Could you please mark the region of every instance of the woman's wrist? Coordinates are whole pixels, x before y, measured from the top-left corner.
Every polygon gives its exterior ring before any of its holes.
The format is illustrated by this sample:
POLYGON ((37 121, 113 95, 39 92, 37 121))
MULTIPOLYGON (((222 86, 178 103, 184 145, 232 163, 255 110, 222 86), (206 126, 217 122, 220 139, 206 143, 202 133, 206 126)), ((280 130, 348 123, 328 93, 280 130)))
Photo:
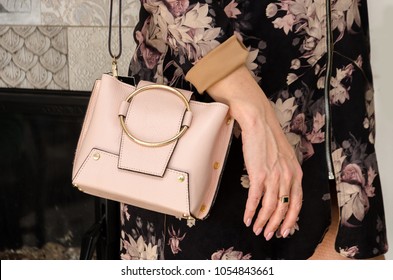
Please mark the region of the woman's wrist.
POLYGON ((265 111, 272 110, 270 103, 266 96, 247 69, 245 65, 243 65, 224 78, 207 89, 207 91, 214 100, 227 104, 230 108, 231 115, 241 124, 248 124, 252 125, 258 121, 263 121, 266 117, 265 111))

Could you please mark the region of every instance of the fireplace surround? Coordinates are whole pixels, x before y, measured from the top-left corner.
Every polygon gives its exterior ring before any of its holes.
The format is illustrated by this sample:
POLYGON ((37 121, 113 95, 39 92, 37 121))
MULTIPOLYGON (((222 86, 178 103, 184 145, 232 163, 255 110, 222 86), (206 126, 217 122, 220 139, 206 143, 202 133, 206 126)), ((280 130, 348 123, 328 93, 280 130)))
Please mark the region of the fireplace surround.
POLYGON ((110 237, 114 239, 118 247, 118 239, 116 235, 116 224, 108 224, 108 210, 113 211, 110 215, 115 218, 117 209, 116 203, 95 198, 81 192, 73 187, 71 183, 72 162, 88 102, 90 93, 82 91, 68 91, 0 88, 0 226, 0 251, 11 250, 17 250, 25 247, 42 248, 48 248, 47 244, 58 244, 66 248, 73 248, 82 249, 81 258, 92 258, 92 252, 96 244, 99 250, 94 251, 97 258, 114 258, 116 253, 108 253, 110 237), (108 229, 111 234, 108 238, 108 229))

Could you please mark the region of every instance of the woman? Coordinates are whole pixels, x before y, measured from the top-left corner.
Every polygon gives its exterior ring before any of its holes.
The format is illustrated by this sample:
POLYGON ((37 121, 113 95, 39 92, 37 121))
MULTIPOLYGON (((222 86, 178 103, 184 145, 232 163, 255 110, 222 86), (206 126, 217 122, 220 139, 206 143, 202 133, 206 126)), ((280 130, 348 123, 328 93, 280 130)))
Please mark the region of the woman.
POLYGON ((336 196, 341 217, 334 247, 342 256, 353 258, 369 258, 384 254, 387 250, 386 232, 381 189, 374 147, 375 129, 372 78, 369 60, 367 1, 341 0, 330 1, 320 0, 224 0, 220 1, 166 0, 141 0, 140 22, 135 29, 137 49, 130 65, 130 74, 139 79, 148 80, 200 92, 195 97, 208 102, 212 99, 229 104, 231 114, 237 122, 231 149, 216 202, 209 217, 203 221, 187 221, 122 204, 121 258, 128 259, 306 259, 313 254, 331 222, 332 197, 336 196))

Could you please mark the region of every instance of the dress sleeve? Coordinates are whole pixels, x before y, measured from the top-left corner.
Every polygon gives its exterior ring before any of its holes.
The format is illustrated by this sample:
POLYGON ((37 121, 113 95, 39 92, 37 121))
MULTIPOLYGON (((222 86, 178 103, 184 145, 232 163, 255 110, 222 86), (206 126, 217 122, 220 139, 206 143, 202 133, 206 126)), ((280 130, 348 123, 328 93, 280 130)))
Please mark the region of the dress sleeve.
POLYGON ((185 79, 194 85, 198 92, 202 94, 204 91, 217 82, 227 76, 242 65, 245 64, 248 56, 248 49, 239 41, 235 35, 232 36, 205 56, 194 65, 188 72, 185 79))

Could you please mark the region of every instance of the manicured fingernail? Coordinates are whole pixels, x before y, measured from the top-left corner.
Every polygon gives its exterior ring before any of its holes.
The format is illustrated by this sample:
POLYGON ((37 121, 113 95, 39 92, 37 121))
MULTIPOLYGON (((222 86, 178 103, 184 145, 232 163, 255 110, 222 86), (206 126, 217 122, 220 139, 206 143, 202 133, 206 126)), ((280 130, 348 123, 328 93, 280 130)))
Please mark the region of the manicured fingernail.
POLYGON ((245 225, 248 227, 251 225, 251 220, 252 219, 248 218, 245 225))
POLYGON ((256 237, 257 236, 262 232, 262 228, 258 228, 255 232, 256 237))
POLYGON ((268 241, 272 238, 274 233, 272 232, 271 232, 265 237, 266 241, 268 241))
POLYGON ((289 229, 286 229, 282 235, 284 239, 285 238, 289 235, 290 231, 289 229))

